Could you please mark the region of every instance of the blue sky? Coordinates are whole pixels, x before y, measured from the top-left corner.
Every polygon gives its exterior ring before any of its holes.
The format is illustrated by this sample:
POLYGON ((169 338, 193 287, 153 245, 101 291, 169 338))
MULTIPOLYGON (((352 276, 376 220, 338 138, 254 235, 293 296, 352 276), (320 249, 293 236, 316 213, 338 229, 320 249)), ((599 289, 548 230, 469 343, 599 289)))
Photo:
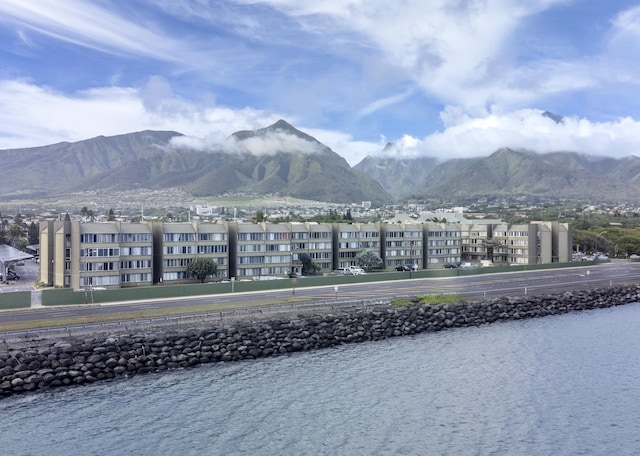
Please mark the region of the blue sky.
POLYGON ((367 155, 379 155, 388 141, 397 145, 386 153, 401 156, 427 155, 448 158, 488 155, 501 147, 526 148, 540 152, 563 150, 618 157, 640 153, 640 2, 621 0, 408 0, 392 2, 385 0, 144 0, 118 1, 2 0, 0 12, 0 149, 35 146, 150 129, 180 131, 195 145, 205 146, 221 142, 236 130, 262 128, 282 118, 327 145, 353 165, 367 155), (540 115, 547 110, 565 117, 561 124, 540 115))

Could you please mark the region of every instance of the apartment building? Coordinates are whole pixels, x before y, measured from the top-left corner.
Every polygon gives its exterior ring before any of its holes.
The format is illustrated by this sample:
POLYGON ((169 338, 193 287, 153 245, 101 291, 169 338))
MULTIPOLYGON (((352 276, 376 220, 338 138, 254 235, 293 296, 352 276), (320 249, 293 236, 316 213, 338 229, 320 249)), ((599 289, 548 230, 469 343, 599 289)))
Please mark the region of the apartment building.
POLYGON ((301 256, 305 254, 325 272, 356 265, 359 253, 368 250, 382 258, 385 269, 408 266, 418 269, 437 269, 451 263, 490 261, 497 264, 535 264, 571 261, 572 231, 570 224, 543 221, 529 224, 483 223, 462 224, 454 223, 405 223, 391 224, 357 223, 350 224, 286 223, 279 224, 226 222, 216 223, 167 223, 159 222, 125 223, 118 222, 84 223, 68 220, 41 223, 40 257, 41 281, 49 285, 79 289, 90 287, 118 288, 166 283, 194 282, 186 273, 189 261, 199 257, 211 258, 218 266, 217 278, 259 278, 267 276, 281 277, 302 270, 301 256))
POLYGON ((312 261, 320 266, 321 270, 326 271, 331 271, 333 268, 333 263, 334 259, 333 254, 333 229, 331 224, 319 223, 308 223, 306 225, 308 232, 309 244, 309 255, 312 261))
POLYGON ((115 288, 153 284, 153 240, 151 228, 148 224, 131 224, 118 222, 98 223, 83 223, 67 220, 61 221, 52 221, 44 224, 40 234, 41 251, 40 272, 41 281, 53 286, 66 287, 77 289, 92 287, 104 287, 115 288))
POLYGON ((229 239, 228 228, 225 223, 174 223, 150 222, 153 230, 154 268, 155 273, 154 282, 173 283, 192 280, 186 273, 188 264, 192 259, 202 257, 211 259, 218 265, 217 277, 224 278, 229 276, 229 239))
POLYGON ((506 224, 498 224, 492 226, 492 242, 487 242, 486 248, 488 255, 488 259, 492 261, 496 264, 514 264, 519 265, 539 263, 538 258, 543 262, 551 262, 550 257, 546 254, 546 250, 551 251, 551 245, 546 240, 543 233, 539 233, 538 225, 530 224, 518 224, 514 225, 506 224))
POLYGON ((266 265, 265 252, 266 254, 266 241, 265 224, 258 224, 233 222, 229 223, 230 247, 230 261, 231 267, 235 269, 235 277, 241 278, 252 277, 260 277, 264 275, 264 269, 266 265))
POLYGON ((424 233, 422 224, 396 223, 398 224, 386 224, 382 225, 381 240, 384 265, 388 269, 394 269, 401 266, 406 266, 417 269, 422 269, 424 264, 423 251, 423 241, 424 233))
POLYGON ((381 228, 379 224, 357 223, 350 224, 346 223, 338 223, 333 226, 334 241, 333 239, 333 250, 335 255, 334 264, 334 269, 339 268, 346 268, 357 265, 357 256, 364 250, 369 250, 382 258, 381 245, 381 228))
POLYGON ((459 224, 435 223, 427 223, 423 225, 426 233, 427 244, 426 249, 426 260, 427 268, 441 268, 447 264, 456 264, 461 262, 461 258, 462 232, 459 224))

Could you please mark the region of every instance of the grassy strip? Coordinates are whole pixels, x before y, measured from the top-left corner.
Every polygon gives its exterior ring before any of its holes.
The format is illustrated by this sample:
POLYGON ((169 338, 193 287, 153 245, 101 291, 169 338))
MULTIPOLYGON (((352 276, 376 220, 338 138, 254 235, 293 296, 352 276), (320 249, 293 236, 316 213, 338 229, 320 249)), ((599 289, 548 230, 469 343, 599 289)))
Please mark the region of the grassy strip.
POLYGON ((433 305, 437 304, 456 303, 463 301, 462 296, 454 294, 438 294, 434 295, 422 295, 416 296, 416 299, 402 298, 397 298, 392 300, 391 303, 392 305, 400 307, 405 307, 416 304, 424 305, 426 304, 433 305))
POLYGON ((5 323, 0 324, 0 331, 3 332, 50 328, 123 321, 142 320, 153 318, 207 313, 259 307, 265 307, 305 302, 304 298, 286 298, 277 300, 268 300, 257 302, 252 302, 250 307, 243 303, 208 304, 193 306, 185 306, 162 309, 146 309, 138 311, 120 312, 82 316, 69 316, 39 320, 34 320, 5 323))
POLYGON ((423 305, 426 304, 435 304, 458 303, 463 300, 462 296, 454 294, 446 294, 444 295, 421 295, 417 296, 419 303, 423 305))

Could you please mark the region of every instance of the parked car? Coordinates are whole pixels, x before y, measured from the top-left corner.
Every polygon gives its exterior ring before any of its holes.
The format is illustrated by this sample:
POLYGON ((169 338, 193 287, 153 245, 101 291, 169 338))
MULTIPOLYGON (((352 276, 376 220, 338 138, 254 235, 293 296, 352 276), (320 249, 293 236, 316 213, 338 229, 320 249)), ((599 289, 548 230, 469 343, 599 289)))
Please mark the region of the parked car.
POLYGON ((365 274, 365 270, 357 266, 349 266, 349 267, 345 269, 344 273, 346 274, 344 275, 358 275, 365 274))
POLYGON ((448 263, 443 265, 443 268, 447 269, 451 269, 458 268, 458 265, 450 263, 448 263))
POLYGON ((20 275, 12 270, 8 270, 7 273, 7 280, 18 280, 20 279, 20 275))
POLYGON ((411 267, 407 265, 402 265, 395 268, 396 271, 411 271, 411 267))

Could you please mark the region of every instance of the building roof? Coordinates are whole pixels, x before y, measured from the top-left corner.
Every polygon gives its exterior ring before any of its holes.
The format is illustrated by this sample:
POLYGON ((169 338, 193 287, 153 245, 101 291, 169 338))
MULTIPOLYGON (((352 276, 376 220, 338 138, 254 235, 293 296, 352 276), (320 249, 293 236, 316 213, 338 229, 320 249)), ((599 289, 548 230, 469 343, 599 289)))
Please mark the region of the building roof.
POLYGON ((33 258, 34 255, 23 252, 8 245, 1 244, 0 247, 0 263, 4 263, 29 259, 33 258))

